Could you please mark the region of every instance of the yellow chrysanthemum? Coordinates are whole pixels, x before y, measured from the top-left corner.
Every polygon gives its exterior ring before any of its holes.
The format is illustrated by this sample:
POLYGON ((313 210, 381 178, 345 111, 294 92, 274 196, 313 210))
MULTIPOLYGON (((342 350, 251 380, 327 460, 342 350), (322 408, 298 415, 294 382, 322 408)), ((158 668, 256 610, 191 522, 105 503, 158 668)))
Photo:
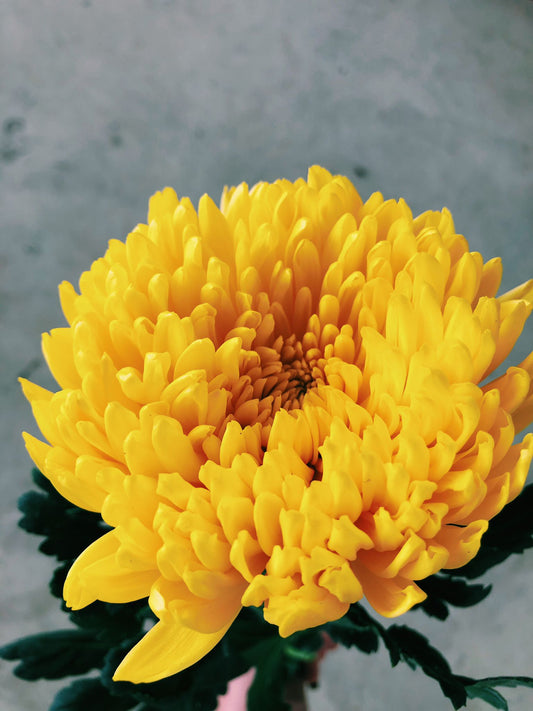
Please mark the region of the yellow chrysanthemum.
POLYGON ((502 266, 497 258, 485 263, 455 231, 450 212, 427 212, 414 219, 408 206, 375 193, 364 204, 349 180, 313 166, 306 181, 246 184, 224 191, 221 210, 205 195, 196 210, 168 188, 151 199, 147 225, 139 225, 123 242, 111 240, 106 255, 81 276, 79 296, 68 282, 60 286, 61 303, 70 326, 43 335, 44 355, 62 390, 54 394, 26 381, 22 385, 47 444, 25 435, 30 456, 62 495, 80 507, 99 512, 112 529, 83 552, 75 562, 64 585, 67 604, 78 609, 94 601, 125 602, 146 597, 159 621, 121 663, 114 678, 146 683, 180 671, 203 656, 219 641, 243 605, 264 606, 264 617, 285 635, 338 618, 364 596, 381 615, 398 616, 426 597, 415 582, 445 568, 461 567, 475 556, 489 520, 522 490, 533 451, 532 435, 513 446, 514 435, 533 419, 533 355, 492 382, 483 381, 508 356, 533 306, 533 281, 497 298, 502 266))

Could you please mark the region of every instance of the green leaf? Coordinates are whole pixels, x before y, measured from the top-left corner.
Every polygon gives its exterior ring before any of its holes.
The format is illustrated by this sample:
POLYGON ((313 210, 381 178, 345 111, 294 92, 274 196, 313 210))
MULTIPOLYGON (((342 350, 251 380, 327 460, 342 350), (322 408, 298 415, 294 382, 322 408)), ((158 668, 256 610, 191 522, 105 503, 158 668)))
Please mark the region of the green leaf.
MULTIPOLYGON (((449 608, 442 600, 436 597, 429 597, 411 609, 413 610, 422 609, 427 615, 443 621, 447 619, 449 615, 449 608)), ((420 580, 416 582, 419 584, 420 580)))
POLYGON ((137 705, 137 700, 123 696, 119 698, 112 696, 102 684, 99 679, 84 679, 75 681, 69 686, 58 692, 54 699, 49 711, 94 711, 95 709, 119 711, 126 711, 137 705))
POLYGON ((491 522, 488 530, 484 537, 488 545, 495 546, 514 552, 521 552, 526 549, 533 546, 533 523, 531 519, 531 509, 533 505, 533 483, 525 487, 517 498, 505 506, 502 510, 491 522))
MULTIPOLYGON (((66 578, 72 564, 71 560, 64 562, 55 570, 49 583, 49 588, 52 595, 62 600, 63 598, 63 589, 66 578)), ((63 610, 67 611, 66 605, 63 610)))
POLYGON ((141 634, 144 620, 148 618, 156 619, 144 600, 125 604, 118 604, 106 603, 97 601, 80 610, 68 611, 70 619, 79 627, 92 632, 95 638, 109 647, 122 642, 126 639, 135 638, 141 634))
POLYGON ((44 536, 45 540, 39 545, 39 550, 48 555, 52 555, 61 560, 73 561, 79 554, 83 550, 106 531, 109 527, 104 524, 99 514, 80 509, 61 497, 51 486, 43 476, 34 472, 34 479, 43 491, 29 491, 21 496, 18 503, 19 508, 23 515, 19 522, 19 526, 30 533, 44 536))
POLYGON ((326 629, 328 633, 335 642, 339 643, 348 648, 354 646, 366 654, 377 652, 379 647, 379 635, 373 627, 358 625, 346 616, 338 620, 327 624, 326 629))
POLYGON ((473 684, 466 687, 466 691, 468 698, 479 698, 497 709, 504 711, 509 711, 506 699, 497 691, 489 686, 473 684))
POLYGON ((347 616, 354 624, 362 628, 366 628, 373 629, 375 633, 381 637, 389 654, 391 664, 394 668, 401 659, 401 651, 393 638, 388 634, 387 629, 378 622, 368 613, 364 609, 360 604, 357 603, 350 606, 347 616))
POLYGON ((224 638, 230 645, 234 649, 240 651, 245 650, 256 645, 259 641, 279 636, 276 626, 267 623, 264 618, 262 608, 250 607, 243 607, 238 616, 229 629, 224 638))
POLYGON ((61 505, 46 494, 35 491, 27 491, 18 499, 18 508, 24 514, 19 522, 19 526, 28 532, 42 535, 46 533, 50 526, 50 521, 62 511, 61 505))
POLYGON ((48 494, 49 494, 56 498, 63 500, 63 498, 57 491, 48 478, 44 476, 40 470, 34 467, 31 473, 32 479, 36 486, 48 494))
POLYGON ((247 705, 248 711, 289 711, 289 706, 283 699, 285 684, 287 680, 284 663, 284 640, 278 636, 261 642, 253 647, 245 657, 257 668, 254 679, 248 693, 247 705))
POLYGON ((448 615, 448 604, 460 607, 466 607, 474 605, 483 600, 491 591, 491 585, 469 584, 460 578, 446 575, 434 575, 417 582, 420 588, 425 591, 429 597, 413 609, 421 609, 429 615, 442 620, 446 619, 448 615))
POLYGON ((65 560, 73 562, 78 555, 93 542, 110 529, 104 524, 99 515, 91 512, 84 511, 74 508, 68 508, 46 534, 46 538, 39 547, 40 551, 47 555, 55 556, 59 560, 65 560))
POLYGON ((83 674, 102 665, 107 648, 96 641, 92 635, 84 631, 75 629, 40 633, 20 639, 0 648, 0 657, 9 660, 20 660, 20 664, 15 667, 14 672, 18 677, 28 680, 33 680, 42 678, 55 679, 67 676, 83 674))
POLYGON ((284 653, 286 657, 298 663, 309 664, 316 660, 319 651, 323 645, 324 639, 320 630, 316 628, 311 628, 293 634, 284 640, 284 653))
POLYGON ((432 647, 424 636, 409 627, 392 625, 386 632, 387 636, 396 644, 400 651, 401 658, 412 667, 420 667, 425 674, 437 681, 446 697, 450 699, 455 709, 461 708, 466 702, 466 693, 464 685, 461 680, 452 673, 448 663, 439 651, 432 647))
POLYGON ((497 709, 508 711, 508 705, 506 699, 493 687, 500 686, 511 688, 515 688, 521 686, 533 688, 533 678, 527 677, 499 676, 501 677, 491 677, 478 680, 470 679, 466 677, 457 677, 465 684, 466 692, 469 698, 479 698, 490 704, 497 709))
POLYGON ((511 688, 524 687, 533 688, 533 678, 521 676, 499 676, 497 677, 491 677, 475 680, 475 685, 484 685, 493 687, 496 686, 501 686, 511 688))

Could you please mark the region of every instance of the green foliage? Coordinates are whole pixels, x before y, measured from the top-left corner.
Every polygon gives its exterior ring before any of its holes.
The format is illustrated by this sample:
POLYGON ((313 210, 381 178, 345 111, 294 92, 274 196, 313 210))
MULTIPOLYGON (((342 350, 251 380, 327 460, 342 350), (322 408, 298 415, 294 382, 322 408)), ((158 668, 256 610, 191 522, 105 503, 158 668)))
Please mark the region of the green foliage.
POLYGON ((442 620, 446 619, 449 614, 448 604, 459 607, 468 607, 477 604, 487 597, 491 590, 491 585, 473 584, 468 584, 461 578, 448 575, 442 575, 436 574, 424 580, 418 581, 418 586, 428 595, 427 599, 413 609, 421 608, 427 614, 442 620))
MULTIPOLYGON (((398 653, 401 660, 405 662, 412 668, 420 667, 425 674, 438 682, 445 696, 450 699, 454 709, 458 709, 465 705, 467 697, 465 686, 451 671, 449 665, 440 652, 430 645, 427 639, 422 635, 409 627, 392 625, 386 632, 389 642, 388 646, 394 646, 397 650, 394 655, 394 660, 398 653)), ((391 663, 393 658, 391 654, 391 663)))
POLYGON ((77 680, 67 687, 63 689, 57 694, 49 711, 87 711, 87 709, 100 709, 103 711, 110 709, 114 711, 126 711, 137 705, 137 701, 134 699, 125 695, 121 697, 115 697, 104 687, 99 679, 87 679, 77 680))
POLYGON ((377 651, 380 638, 387 649, 393 668, 402 660, 412 668, 420 667, 425 674, 438 682, 443 692, 450 700, 454 708, 458 709, 465 704, 467 696, 465 686, 451 671, 449 665, 441 654, 431 646, 425 637, 409 627, 392 625, 387 629, 364 610, 359 604, 352 605, 347 615, 336 623, 330 623, 327 627, 329 634, 335 634, 335 626, 340 627, 344 625, 343 635, 344 639, 343 643, 349 646, 353 644, 361 648, 359 637, 361 631, 373 641, 369 652, 377 651))
POLYGON ((141 635, 144 619, 155 620, 153 614, 144 600, 121 605, 111 603, 95 602, 82 610, 68 611, 69 617, 74 624, 92 634, 96 640, 101 641, 107 648, 120 643, 125 639, 131 639, 141 635))
MULTIPOLYGON (((226 691, 228 681, 253 667, 257 670, 247 699, 250 711, 289 711, 284 695, 288 681, 305 678, 308 665, 314 661, 327 634, 336 642, 369 654, 378 651, 381 640, 389 654, 392 667, 402 661, 435 679, 455 710, 463 707, 469 698, 482 699, 496 709, 508 711, 507 701, 495 687, 533 686, 533 679, 525 677, 497 677, 477 680, 454 674, 444 657, 419 633, 407 626, 392 625, 387 628, 374 618, 359 604, 352 605, 345 616, 320 628, 297 633, 286 639, 280 637, 276 627, 266 623, 261 609, 244 608, 221 642, 194 666, 174 676, 149 684, 135 684, 111 681, 114 671, 126 653, 141 638, 146 626, 156 620, 145 601, 123 604, 96 603, 76 612, 63 608, 75 628, 38 634, 11 643, 0 649, 0 658, 19 661, 13 672, 26 680, 98 674, 76 680, 58 693, 49 711, 92 711, 97 708, 119 711, 214 711, 218 696, 226 691)), ((418 583, 429 596, 418 608, 443 621, 449 614, 449 606, 465 607, 477 604, 489 594, 491 586, 467 582, 513 554, 533 546, 533 488, 532 484, 492 521, 477 557, 462 569, 442 572, 418 583)), ((21 497, 19 505, 23 514, 20 524, 25 530, 44 537, 39 550, 61 562, 50 582, 51 593, 60 599, 66 574, 77 555, 107 530, 99 515, 81 510, 64 500, 41 474, 34 472, 34 480, 41 491, 31 491, 21 497)))
POLYGON ((250 649, 248 657, 250 661, 256 668, 254 679, 248 694, 248 708, 260 711, 289 711, 289 705, 283 701, 283 694, 287 676, 284 664, 283 640, 278 635, 278 639, 272 637, 259 643, 250 649))
POLYGON ((346 647, 350 647, 355 646, 361 651, 368 654, 376 652, 379 648, 380 632, 379 626, 375 624, 374 620, 368 615, 360 605, 352 605, 347 615, 336 621, 327 624, 326 629, 328 633, 334 641, 346 647))
POLYGON ((70 629, 45 632, 20 639, 0 648, 0 657, 9 660, 21 660, 13 672, 22 679, 33 680, 42 678, 49 679, 57 679, 65 676, 83 674, 102 665, 107 650, 106 645, 96 640, 92 634, 79 629, 70 629))
POLYGON ((505 711, 510 711, 506 699, 493 687, 506 687, 514 688, 519 686, 523 686, 533 688, 533 679, 526 677, 493 677, 475 681, 470 679, 466 679, 467 684, 466 689, 469 698, 478 698, 483 700, 490 704, 495 708, 505 711))
POLYGON ((467 692, 468 698, 478 698, 493 706, 494 708, 508 711, 508 705, 506 699, 494 688, 476 683, 467 687, 467 692))
POLYGON ((354 604, 345 617, 334 623, 329 623, 326 627, 329 634, 335 639, 347 646, 357 645, 361 650, 358 637, 362 632, 373 635, 377 641, 370 651, 377 651, 380 638, 387 649, 393 667, 402 661, 413 669, 419 668, 429 677, 437 681, 443 693, 450 701, 454 709, 462 708, 466 703, 468 698, 480 698, 498 709, 509 711, 504 697, 493 687, 502 686, 514 687, 519 686, 533 687, 533 679, 526 677, 498 677, 476 680, 454 674, 442 654, 432 646, 424 636, 407 626, 390 625, 387 629, 365 611, 359 604, 354 604), (342 630, 339 639, 338 630, 342 630))

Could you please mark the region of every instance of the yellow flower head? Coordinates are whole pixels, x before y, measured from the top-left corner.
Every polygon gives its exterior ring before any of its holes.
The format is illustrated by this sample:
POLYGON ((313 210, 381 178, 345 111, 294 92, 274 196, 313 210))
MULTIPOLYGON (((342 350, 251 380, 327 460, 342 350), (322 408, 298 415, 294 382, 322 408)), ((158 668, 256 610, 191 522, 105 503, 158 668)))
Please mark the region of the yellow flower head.
POLYGON ((500 260, 483 261, 455 231, 449 211, 425 213, 414 219, 405 201, 386 200, 377 192, 364 204, 349 180, 313 166, 306 181, 246 184, 224 191, 220 210, 204 195, 197 210, 169 188, 151 198, 147 225, 138 225, 124 242, 112 240, 105 255, 80 277, 80 295, 68 282, 60 285, 61 302, 69 326, 43 335, 44 355, 61 389, 55 394, 24 380, 23 387, 47 444, 25 435, 30 456, 63 496, 80 507, 99 512, 112 529, 83 552, 71 568, 64 590, 67 604, 78 609, 96 600, 126 602, 146 597, 159 621, 121 663, 114 678, 146 683, 176 673, 201 658, 221 639, 243 605, 264 606, 264 617, 285 635, 337 619, 363 596, 382 616, 398 616, 426 597, 416 582, 442 569, 462 566, 475 556, 489 520, 522 490, 533 451, 532 435, 513 446, 514 435, 533 419, 533 355, 492 382, 486 378, 508 356, 533 306, 533 281, 495 298, 502 277, 500 260))

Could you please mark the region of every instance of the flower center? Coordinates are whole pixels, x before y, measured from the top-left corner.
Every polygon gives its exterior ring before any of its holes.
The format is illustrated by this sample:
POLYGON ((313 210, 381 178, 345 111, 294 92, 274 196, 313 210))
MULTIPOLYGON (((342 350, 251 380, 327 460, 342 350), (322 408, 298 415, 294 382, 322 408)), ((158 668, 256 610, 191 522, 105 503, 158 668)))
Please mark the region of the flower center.
POLYGON ((321 366, 320 352, 316 349, 316 354, 312 349, 305 352, 300 341, 298 341, 294 335, 283 341, 279 353, 279 361, 281 368, 277 380, 270 393, 264 395, 279 394, 281 398, 281 407, 288 410, 301 407, 303 399, 308 390, 317 386, 317 381, 323 381, 323 372, 321 366))
POLYGON ((266 425, 270 424, 277 411, 281 409, 291 410, 300 408, 307 393, 325 380, 323 370, 326 362, 319 348, 305 348, 294 334, 286 338, 279 336, 268 346, 256 346, 255 351, 259 357, 258 361, 242 374, 238 388, 233 388, 233 415, 243 426, 257 422, 266 425))

